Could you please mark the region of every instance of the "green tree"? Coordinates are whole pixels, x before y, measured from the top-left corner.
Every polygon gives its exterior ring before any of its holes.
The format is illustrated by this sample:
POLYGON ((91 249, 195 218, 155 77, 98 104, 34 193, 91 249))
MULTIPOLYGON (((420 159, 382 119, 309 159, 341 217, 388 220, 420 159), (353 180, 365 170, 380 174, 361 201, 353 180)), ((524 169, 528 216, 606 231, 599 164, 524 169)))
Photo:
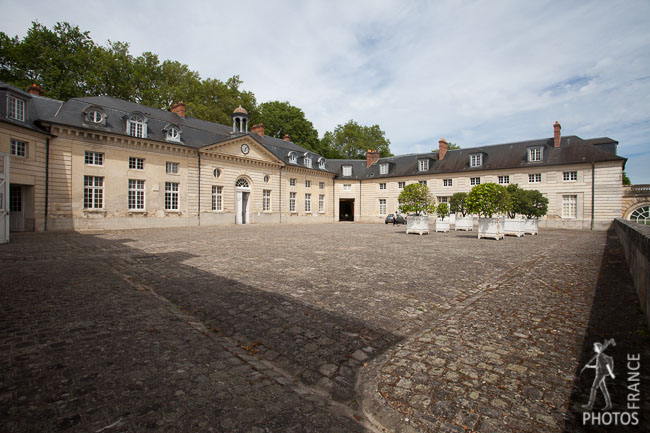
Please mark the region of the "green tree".
POLYGON ((449 215, 449 208, 447 204, 448 203, 441 203, 436 207, 436 212, 439 217, 443 219, 449 215))
POLYGON ((508 212, 511 207, 510 198, 508 192, 504 186, 493 183, 485 183, 473 187, 466 199, 467 208, 470 213, 475 213, 488 218, 492 218, 494 214, 504 213, 508 212))
POLYGON ((547 214, 549 201, 540 191, 536 190, 526 190, 525 193, 526 199, 525 201, 526 205, 522 214, 526 216, 528 219, 541 217, 547 214))
POLYGON ((252 123, 262 123, 265 128, 265 134, 278 138, 283 138, 286 133, 290 136, 291 141, 307 149, 322 155, 327 156, 327 149, 323 148, 318 137, 318 133, 311 122, 307 120, 304 113, 300 108, 292 106, 289 102, 273 101, 261 103, 259 106, 259 114, 252 119, 252 123))
POLYGON ((510 184, 505 188, 508 192, 510 199, 511 205, 507 213, 509 218, 515 218, 517 214, 524 215, 527 213, 529 205, 528 202, 528 195, 526 194, 526 190, 521 189, 517 184, 510 184))
POLYGON ((435 212, 435 203, 426 184, 413 183, 405 186, 398 198, 400 212, 408 214, 413 213, 417 215, 428 214, 435 212))
POLYGON ((625 185, 631 185, 631 181, 625 172, 624 170, 622 173, 622 184, 625 185))
POLYGON ((381 130, 378 125, 368 126, 360 125, 353 120, 349 120, 345 125, 339 125, 331 132, 326 132, 322 140, 323 146, 334 150, 338 157, 353 159, 365 159, 367 150, 377 150, 382 157, 393 156, 389 148, 390 142, 385 136, 385 132, 381 130))
POLYGON ((451 212, 456 213, 461 213, 464 218, 467 213, 466 201, 467 193, 459 192, 452 195, 449 202, 451 212))

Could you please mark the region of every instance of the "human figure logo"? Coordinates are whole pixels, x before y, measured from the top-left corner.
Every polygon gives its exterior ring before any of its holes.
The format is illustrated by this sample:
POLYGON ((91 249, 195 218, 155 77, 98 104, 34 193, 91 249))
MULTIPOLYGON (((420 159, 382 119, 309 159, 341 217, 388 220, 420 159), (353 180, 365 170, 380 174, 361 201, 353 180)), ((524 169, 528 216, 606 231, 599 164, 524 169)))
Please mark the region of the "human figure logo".
POLYGON ((609 339, 602 344, 598 342, 594 343, 594 350, 595 354, 587 364, 582 368, 581 373, 588 368, 595 369, 595 377, 591 387, 589 402, 581 407, 590 412, 593 407, 598 389, 600 389, 605 399, 606 404, 603 410, 608 411, 612 408, 611 399, 607 387, 606 380, 608 377, 615 378, 614 371, 614 362, 612 357, 604 354, 605 349, 610 345, 615 346, 615 339, 609 339))

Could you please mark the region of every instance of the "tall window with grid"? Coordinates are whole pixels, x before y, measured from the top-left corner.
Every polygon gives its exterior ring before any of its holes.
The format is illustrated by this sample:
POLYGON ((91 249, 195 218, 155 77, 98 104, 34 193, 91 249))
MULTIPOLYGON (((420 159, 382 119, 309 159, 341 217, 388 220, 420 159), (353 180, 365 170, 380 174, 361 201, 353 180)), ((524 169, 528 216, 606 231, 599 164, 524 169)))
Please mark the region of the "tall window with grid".
POLYGON ((305 212, 311 212, 311 194, 307 193, 305 195, 305 212))
POLYGON ((103 200, 104 178, 99 176, 84 176, 84 208, 89 209, 99 209, 103 208, 103 200))
POLYGON ((577 218, 577 195, 562 195, 562 218, 577 218))
POLYGON ((319 212, 324 212, 325 195, 324 194, 320 194, 319 197, 319 212))
POLYGON ((179 210, 179 183, 171 182, 165 182, 165 210, 175 211, 179 210))
POLYGON ((223 187, 221 186, 214 186, 213 184, 212 189, 212 210, 215 211, 222 211, 222 193, 223 187))
POLYGON ((145 210, 145 180, 129 179, 128 184, 128 210, 145 210))
POLYGON ((266 212, 270 212, 271 210, 271 190, 263 190, 263 211, 266 212))
POLYGON ((289 197, 289 211, 292 212, 296 212, 296 192, 290 192, 289 197))
POLYGON ((25 102, 21 99, 17 98, 13 96, 8 96, 8 100, 7 115, 9 118, 14 119, 20 121, 25 121, 25 102))
POLYGON ((386 199, 379 199, 379 214, 381 215, 385 215, 387 206, 386 203, 386 199))

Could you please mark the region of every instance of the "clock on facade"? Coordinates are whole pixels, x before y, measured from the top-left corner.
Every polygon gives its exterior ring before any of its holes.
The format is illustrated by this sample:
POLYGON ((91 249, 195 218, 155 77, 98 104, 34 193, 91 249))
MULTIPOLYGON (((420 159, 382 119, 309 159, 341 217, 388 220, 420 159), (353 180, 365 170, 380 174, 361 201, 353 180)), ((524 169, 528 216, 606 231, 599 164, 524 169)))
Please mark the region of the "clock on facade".
POLYGON ((249 146, 247 144, 243 144, 241 147, 241 149, 242 153, 247 154, 249 153, 249 146))

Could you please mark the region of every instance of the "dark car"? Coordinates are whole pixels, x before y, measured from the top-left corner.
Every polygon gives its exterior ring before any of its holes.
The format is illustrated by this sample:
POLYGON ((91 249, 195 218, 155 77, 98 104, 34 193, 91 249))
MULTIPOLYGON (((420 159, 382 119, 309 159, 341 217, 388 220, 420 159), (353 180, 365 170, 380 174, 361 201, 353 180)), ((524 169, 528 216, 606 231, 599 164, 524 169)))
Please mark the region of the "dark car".
POLYGON ((388 214, 385 220, 385 224, 393 223, 395 218, 398 218, 397 219, 397 223, 400 224, 406 224, 407 221, 406 220, 403 216, 398 214, 397 217, 392 213, 390 214, 388 214))

